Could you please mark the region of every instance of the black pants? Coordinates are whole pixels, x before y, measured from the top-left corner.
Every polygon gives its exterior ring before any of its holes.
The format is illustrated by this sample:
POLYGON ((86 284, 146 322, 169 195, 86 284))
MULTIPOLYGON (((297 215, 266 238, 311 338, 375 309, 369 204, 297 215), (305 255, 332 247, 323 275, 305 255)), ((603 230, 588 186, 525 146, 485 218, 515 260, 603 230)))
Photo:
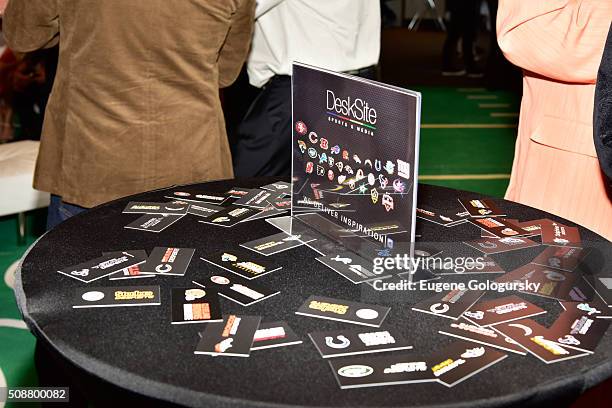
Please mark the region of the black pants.
POLYGON ((473 46, 475 42, 479 21, 481 0, 447 0, 446 7, 450 14, 450 20, 448 24, 448 28, 447 35, 443 50, 443 64, 445 69, 453 65, 453 58, 456 52, 458 41, 462 39, 463 58, 467 69, 474 68, 474 59, 473 46))
MULTIPOLYGON (((291 175, 292 143, 292 133, 291 76, 277 75, 272 78, 261 91, 251 105, 242 122, 238 127, 236 145, 233 151, 234 172, 236 177, 283 176, 287 177, 291 175)), ((354 74, 364 78, 373 79, 376 71, 374 67, 369 67, 358 71, 354 74)))

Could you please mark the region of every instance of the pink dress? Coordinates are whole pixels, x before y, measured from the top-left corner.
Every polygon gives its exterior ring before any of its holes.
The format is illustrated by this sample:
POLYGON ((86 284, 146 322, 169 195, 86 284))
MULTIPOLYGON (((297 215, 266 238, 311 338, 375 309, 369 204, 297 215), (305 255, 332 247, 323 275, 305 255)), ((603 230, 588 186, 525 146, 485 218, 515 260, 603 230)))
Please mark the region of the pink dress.
POLYGON ((605 178, 600 170, 594 147, 592 126, 595 83, 612 17, 612 0, 500 0, 497 21, 498 43, 509 61, 524 69, 524 86, 518 135, 510 183, 505 198, 558 215, 590 229, 612 241, 612 202, 607 192, 605 178))

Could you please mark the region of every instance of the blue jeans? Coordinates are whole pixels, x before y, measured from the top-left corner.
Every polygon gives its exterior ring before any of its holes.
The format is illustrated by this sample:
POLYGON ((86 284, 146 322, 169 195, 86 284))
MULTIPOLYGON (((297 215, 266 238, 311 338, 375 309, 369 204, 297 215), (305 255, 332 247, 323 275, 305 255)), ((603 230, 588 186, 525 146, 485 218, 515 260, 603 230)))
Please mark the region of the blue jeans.
POLYGON ((62 222, 75 215, 87 210, 87 208, 82 207, 70 204, 63 202, 60 196, 55 195, 51 195, 50 205, 48 206, 47 231, 50 230, 62 222))

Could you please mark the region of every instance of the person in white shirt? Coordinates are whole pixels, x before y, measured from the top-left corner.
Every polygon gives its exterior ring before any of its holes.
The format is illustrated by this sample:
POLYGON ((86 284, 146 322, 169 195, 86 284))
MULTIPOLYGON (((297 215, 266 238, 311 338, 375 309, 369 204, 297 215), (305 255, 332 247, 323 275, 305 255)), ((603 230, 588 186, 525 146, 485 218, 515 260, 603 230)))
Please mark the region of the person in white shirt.
POLYGON ((380 52, 380 35, 381 25, 380 2, 376 0, 257 0, 255 28, 251 50, 247 63, 248 74, 251 85, 262 89, 250 107, 238 128, 238 135, 234 153, 234 172, 237 177, 272 176, 289 176, 291 167, 291 70, 293 61, 373 79, 380 52))

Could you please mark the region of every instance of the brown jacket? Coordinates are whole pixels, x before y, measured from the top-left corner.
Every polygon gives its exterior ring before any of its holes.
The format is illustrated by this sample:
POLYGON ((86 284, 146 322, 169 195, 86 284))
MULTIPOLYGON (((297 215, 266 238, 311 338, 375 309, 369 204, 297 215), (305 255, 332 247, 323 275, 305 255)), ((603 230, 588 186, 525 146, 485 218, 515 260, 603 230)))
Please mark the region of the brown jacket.
POLYGON ((90 207, 118 197, 171 185, 232 177, 232 164, 219 97, 219 87, 229 86, 236 78, 247 54, 251 38, 255 0, 11 0, 4 16, 4 32, 9 46, 15 51, 26 52, 59 44, 59 62, 56 78, 47 108, 34 182, 34 188, 60 195, 68 203, 90 207))

